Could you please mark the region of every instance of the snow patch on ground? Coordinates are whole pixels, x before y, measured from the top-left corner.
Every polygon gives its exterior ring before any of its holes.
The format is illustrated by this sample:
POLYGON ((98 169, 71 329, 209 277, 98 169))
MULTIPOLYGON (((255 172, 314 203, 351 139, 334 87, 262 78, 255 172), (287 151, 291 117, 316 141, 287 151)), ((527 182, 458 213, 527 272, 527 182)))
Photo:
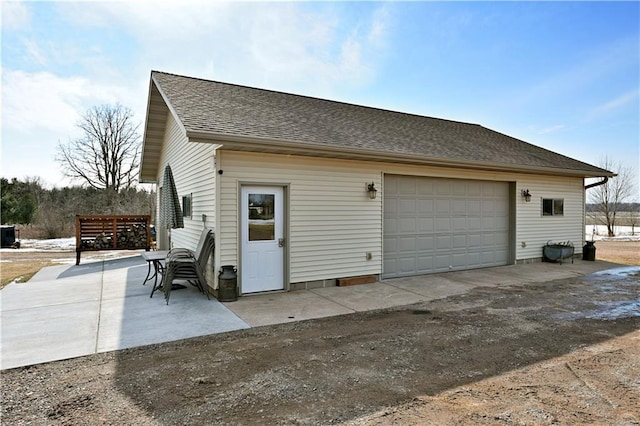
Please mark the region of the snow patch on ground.
MULTIPOLYGON (((71 252, 75 253, 75 237, 70 238, 50 239, 41 240, 35 239, 20 239, 20 249, 8 248, 0 249, 0 253, 8 252, 15 253, 16 251, 23 252, 62 252, 67 253, 71 252)), ((95 260, 104 260, 120 258, 135 255, 136 250, 104 250, 100 251, 85 252, 82 258, 84 262, 95 260)), ((54 262, 64 264, 75 264, 75 257, 63 257, 59 259, 49 259, 54 262)), ((0 262, 11 262, 12 260, 1 259, 0 262)))
POLYGON ((21 239, 20 241, 21 245, 20 250, 25 251, 75 251, 75 238, 50 239, 41 240, 35 239, 21 239))
POLYGON ((616 237, 607 237, 607 228, 603 225, 587 225, 585 228, 585 237, 587 241, 640 241, 640 230, 637 226, 634 230, 631 226, 616 226, 614 229, 616 237))

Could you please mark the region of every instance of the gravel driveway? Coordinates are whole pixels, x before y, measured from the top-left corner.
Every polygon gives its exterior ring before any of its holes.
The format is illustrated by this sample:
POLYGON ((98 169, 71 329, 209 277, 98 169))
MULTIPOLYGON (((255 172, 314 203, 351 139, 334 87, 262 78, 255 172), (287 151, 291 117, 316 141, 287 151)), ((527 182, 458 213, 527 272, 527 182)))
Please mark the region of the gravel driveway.
POLYGON ((640 268, 625 269, 524 286, 477 288, 465 294, 404 307, 252 329, 26 367, 2 372, 2 421, 6 424, 333 424, 348 422, 355 424, 494 423, 537 424, 639 424, 637 409, 640 404, 640 268))

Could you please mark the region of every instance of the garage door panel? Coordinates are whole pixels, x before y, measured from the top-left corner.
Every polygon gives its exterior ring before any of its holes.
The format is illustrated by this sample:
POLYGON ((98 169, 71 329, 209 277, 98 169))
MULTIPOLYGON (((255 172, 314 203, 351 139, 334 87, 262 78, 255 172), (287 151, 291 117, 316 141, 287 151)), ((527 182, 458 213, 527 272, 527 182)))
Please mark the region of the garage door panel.
POLYGON ((397 259, 395 258, 385 257, 383 264, 385 272, 386 271, 391 271, 389 270, 398 271, 397 259))
POLYGON ((384 202, 384 210, 387 215, 391 216, 395 216, 397 213, 397 198, 385 197, 384 202))
POLYGON ((502 217, 508 217, 509 213, 509 207, 508 203, 504 202, 500 203, 496 203, 495 209, 496 215, 498 215, 502 217))
POLYGON ((482 261, 480 252, 469 251, 467 254, 467 258, 468 266, 471 268, 477 268, 482 266, 482 261))
POLYGON ((417 219, 415 218, 405 218, 403 217, 398 219, 398 233, 402 234, 413 233, 415 234, 417 231, 417 219))
POLYGON ((430 256, 424 256, 418 257, 418 267, 418 271, 428 271, 432 269, 433 269, 433 256, 429 255, 430 256))
POLYGON ((435 262, 434 266, 437 271, 444 271, 448 270, 450 265, 451 265, 451 255, 449 254, 440 254, 435 256, 435 262))
POLYGON ((495 211, 495 201, 493 200, 483 200, 482 203, 482 214, 483 216, 488 214, 492 215, 495 211))
POLYGON ((470 199, 472 200, 467 200, 467 214, 471 216, 481 216, 482 212, 481 208, 482 204, 480 200, 474 200, 470 199))
POLYGON ((482 196, 485 197, 492 197, 496 195, 496 184, 492 182, 483 182, 482 185, 482 196))
POLYGON ((482 247, 482 235, 481 233, 478 233, 474 234, 468 234, 467 237, 467 247, 470 249, 476 249, 480 247, 482 247))
POLYGON ((384 180, 384 190, 385 196, 397 195, 398 193, 398 188, 399 176, 387 175, 384 180))
POLYGON ((416 242, 417 236, 406 236, 404 237, 400 237, 398 241, 398 252, 401 253, 409 252, 411 253, 415 253, 417 246, 416 242))
POLYGON ((398 192, 396 192, 400 195, 415 195, 416 193, 416 183, 418 183, 414 180, 409 180, 400 178, 398 181, 397 186, 398 192))
POLYGON ((384 225, 384 277, 406 276, 445 271, 452 269, 465 269, 508 264, 510 237, 509 226, 509 184, 505 182, 493 182, 389 175, 385 176, 384 225))
POLYGON ((451 187, 452 193, 452 195, 457 196, 466 196, 467 194, 467 183, 464 181, 452 181, 451 187))
POLYGON ((449 215, 451 211, 450 202, 452 201, 448 199, 437 199, 436 202, 436 215, 440 216, 443 215, 449 215))
POLYGON ((436 223, 435 232, 441 233, 442 232, 450 232, 451 230, 451 220, 448 216, 447 218, 436 218, 435 223, 436 223))
POLYGON ((398 266, 400 270, 400 273, 405 274, 403 275, 410 274, 416 270, 416 258, 414 257, 410 257, 404 258, 404 257, 398 259, 398 266))
POLYGON ((453 253, 452 256, 452 265, 451 263, 452 268, 460 269, 461 268, 465 268, 467 265, 468 260, 467 259, 467 254, 466 252, 464 253, 453 253))
POLYGON ((482 230, 482 218, 480 217, 468 217, 467 220, 467 228, 468 232, 477 232, 482 230))
POLYGON ((481 253, 482 260, 482 264, 489 266, 496 265, 497 263, 497 259, 496 252, 492 250, 488 250, 481 253))
POLYGON ((454 235, 453 238, 453 249, 465 249, 468 245, 467 240, 467 236, 465 235, 454 235))
POLYGON ((478 197, 482 195, 482 183, 477 181, 468 181, 467 186, 467 195, 470 197, 478 197))
POLYGON ((451 201, 452 209, 452 214, 455 215, 466 215, 467 213, 467 204, 468 204, 467 200, 463 199, 456 199, 451 201))
POLYGON ((385 217, 384 222, 385 235, 396 235, 398 231, 397 226, 397 219, 395 218, 385 217))
POLYGON ((397 203, 398 207, 398 212, 401 214, 408 214, 415 215, 416 207, 416 200, 412 199, 400 198, 397 203))
POLYGON ((435 191, 437 195, 447 195, 447 196, 451 194, 451 185, 449 180, 446 180, 443 179, 439 180, 435 180, 435 187, 436 191, 435 191))
POLYGON ((497 183, 494 183, 495 193, 496 198, 499 198, 504 200, 508 200, 509 198, 509 186, 499 182, 495 182, 497 183))
POLYGON ((420 218, 419 221, 418 232, 423 233, 430 233, 434 231, 435 229, 434 223, 434 219, 432 218, 420 218))
POLYGON ((467 228, 467 219, 464 217, 454 217, 451 219, 452 223, 452 227, 453 231, 462 230, 468 229, 467 228))
POLYGON ((496 221, 497 222, 495 217, 483 217, 482 220, 482 230, 485 231, 494 231, 501 228, 499 221, 496 225, 496 221))
POLYGON ((417 194, 420 195, 431 195, 435 194, 433 181, 422 180, 418 180, 417 189, 417 194))
POLYGON ((431 252, 436 248, 435 243, 435 237, 433 236, 419 236, 418 239, 418 250, 422 253, 427 252, 431 252))
POLYGON ((421 216, 433 216, 435 212, 435 207, 434 200, 432 199, 419 199, 421 200, 417 200, 418 214, 421 216))
POLYGON ((482 235, 482 243, 481 243, 483 247, 493 248, 495 244, 495 236, 493 233, 485 232, 482 235))
POLYGON ((440 251, 443 250, 450 250, 452 247, 452 236, 450 235, 439 235, 437 236, 436 237, 436 250, 440 251))
POLYGON ((501 232, 496 232, 494 235, 494 245, 498 247, 508 247, 509 239, 509 233, 505 231, 501 232))
POLYGON ((395 237, 385 237, 384 240, 383 247, 384 253, 388 253, 390 255, 389 256, 385 256, 385 260, 387 257, 391 258, 391 253, 397 253, 398 249, 397 248, 397 238, 395 237))

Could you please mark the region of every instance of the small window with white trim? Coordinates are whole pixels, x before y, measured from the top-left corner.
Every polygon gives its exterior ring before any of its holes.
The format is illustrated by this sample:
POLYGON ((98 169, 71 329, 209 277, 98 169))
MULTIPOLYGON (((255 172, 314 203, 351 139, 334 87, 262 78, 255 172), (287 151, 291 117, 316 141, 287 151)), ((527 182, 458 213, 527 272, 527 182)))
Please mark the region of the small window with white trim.
POLYGON ((550 199, 542 198, 542 216, 563 216, 564 212, 564 199, 550 199))
POLYGON ((191 218, 192 214, 192 194, 189 194, 182 197, 182 209, 183 217, 186 217, 191 218))

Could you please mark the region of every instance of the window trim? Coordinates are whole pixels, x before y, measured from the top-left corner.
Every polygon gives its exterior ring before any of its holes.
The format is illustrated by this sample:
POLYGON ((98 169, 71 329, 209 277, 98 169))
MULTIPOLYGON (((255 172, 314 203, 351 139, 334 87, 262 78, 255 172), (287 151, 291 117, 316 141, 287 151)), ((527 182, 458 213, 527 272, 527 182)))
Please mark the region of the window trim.
POLYGON ((182 196, 182 213, 183 217, 192 218, 193 209, 192 206, 192 193, 190 193, 187 195, 182 196))
POLYGON ((564 216, 564 198, 541 198, 541 214, 543 217, 548 216, 564 216), (550 209, 544 204, 549 204, 547 203, 551 202, 550 209))

